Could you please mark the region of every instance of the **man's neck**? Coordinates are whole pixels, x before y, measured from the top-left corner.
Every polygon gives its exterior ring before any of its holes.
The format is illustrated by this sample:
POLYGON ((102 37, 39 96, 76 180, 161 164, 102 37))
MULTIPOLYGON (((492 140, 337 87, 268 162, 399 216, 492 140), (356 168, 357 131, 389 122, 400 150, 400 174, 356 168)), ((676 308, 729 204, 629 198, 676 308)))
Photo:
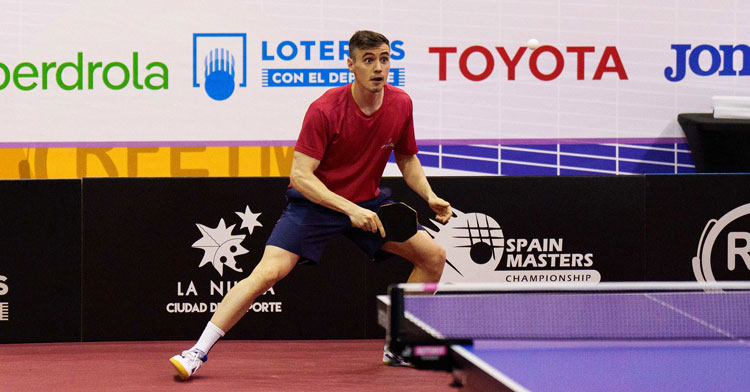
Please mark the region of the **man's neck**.
POLYGON ((384 88, 378 92, 372 92, 362 87, 354 81, 351 88, 352 95, 359 108, 364 114, 369 116, 377 111, 382 104, 384 95, 384 88))

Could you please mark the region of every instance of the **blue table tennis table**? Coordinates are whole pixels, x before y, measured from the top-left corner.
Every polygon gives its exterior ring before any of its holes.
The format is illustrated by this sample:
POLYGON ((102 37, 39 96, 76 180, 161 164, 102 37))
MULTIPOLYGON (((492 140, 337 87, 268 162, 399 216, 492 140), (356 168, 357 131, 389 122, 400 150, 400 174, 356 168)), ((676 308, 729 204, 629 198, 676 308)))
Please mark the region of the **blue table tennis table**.
POLYGON ((435 368, 451 371, 461 390, 498 391, 750 391, 750 341, 745 340, 750 336, 750 291, 685 290, 673 291, 615 291, 599 289, 594 292, 573 290, 546 292, 535 290, 519 292, 482 293, 474 292, 399 297, 403 294, 379 296, 379 321, 388 331, 387 342, 418 367, 435 368))

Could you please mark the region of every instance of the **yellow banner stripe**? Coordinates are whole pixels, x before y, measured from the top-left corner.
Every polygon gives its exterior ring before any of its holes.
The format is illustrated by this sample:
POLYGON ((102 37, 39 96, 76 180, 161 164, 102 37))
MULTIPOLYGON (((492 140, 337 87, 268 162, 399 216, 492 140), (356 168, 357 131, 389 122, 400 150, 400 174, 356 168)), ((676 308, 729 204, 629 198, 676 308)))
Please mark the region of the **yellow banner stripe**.
POLYGON ((294 146, 236 147, 133 147, 97 148, 10 148, 0 149, 0 179, 64 179, 88 177, 205 177, 286 176, 290 174, 294 146))

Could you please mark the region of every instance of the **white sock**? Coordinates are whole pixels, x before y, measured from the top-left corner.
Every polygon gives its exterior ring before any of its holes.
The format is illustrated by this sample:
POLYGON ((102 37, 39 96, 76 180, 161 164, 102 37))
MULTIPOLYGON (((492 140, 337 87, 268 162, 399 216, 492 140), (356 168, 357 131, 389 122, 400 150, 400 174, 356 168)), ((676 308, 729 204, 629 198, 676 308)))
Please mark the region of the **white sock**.
POLYGON ((211 322, 209 321, 206 327, 197 342, 190 350, 197 348, 207 354, 219 339, 225 335, 225 332, 211 322))

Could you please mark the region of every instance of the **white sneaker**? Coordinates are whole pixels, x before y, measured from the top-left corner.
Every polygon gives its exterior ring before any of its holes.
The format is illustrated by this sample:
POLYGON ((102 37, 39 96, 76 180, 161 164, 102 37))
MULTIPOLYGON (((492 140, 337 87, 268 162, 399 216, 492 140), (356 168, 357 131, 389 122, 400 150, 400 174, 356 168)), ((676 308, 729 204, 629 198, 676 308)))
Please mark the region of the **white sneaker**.
POLYGON ((184 381, 194 374, 207 359, 207 354, 198 349, 196 349, 183 351, 181 355, 176 355, 169 359, 176 370, 180 378, 184 381))
POLYGON ((386 344, 384 348, 383 359, 383 363, 388 366, 403 367, 414 367, 414 365, 403 358, 398 354, 394 353, 389 349, 386 344))

